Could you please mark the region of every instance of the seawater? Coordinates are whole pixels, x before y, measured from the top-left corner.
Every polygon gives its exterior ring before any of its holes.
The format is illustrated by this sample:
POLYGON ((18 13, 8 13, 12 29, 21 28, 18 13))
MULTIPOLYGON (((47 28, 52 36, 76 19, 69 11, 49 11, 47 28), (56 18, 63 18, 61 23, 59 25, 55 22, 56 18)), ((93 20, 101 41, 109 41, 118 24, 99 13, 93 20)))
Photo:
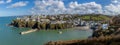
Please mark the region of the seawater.
POLYGON ((83 30, 71 30, 73 29, 62 30, 62 34, 59 34, 57 30, 50 30, 48 31, 42 30, 35 32, 23 35, 18 34, 23 31, 29 30, 31 28, 19 28, 7 26, 7 24, 11 23, 12 20, 16 18, 17 17, 11 16, 13 17, 0 17, 0 45, 43 45, 48 42, 51 41, 66 40, 71 40, 82 39, 80 40, 85 39, 86 39, 90 36, 92 35, 92 31, 88 30, 87 31, 83 30))

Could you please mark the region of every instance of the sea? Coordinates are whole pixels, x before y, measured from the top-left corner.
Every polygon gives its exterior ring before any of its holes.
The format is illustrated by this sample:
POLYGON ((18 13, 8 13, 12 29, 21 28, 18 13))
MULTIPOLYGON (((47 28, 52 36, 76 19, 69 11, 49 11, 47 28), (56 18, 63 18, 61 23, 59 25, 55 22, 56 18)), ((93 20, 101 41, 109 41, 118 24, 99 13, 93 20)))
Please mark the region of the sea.
POLYGON ((47 30, 42 30, 34 32, 27 34, 21 35, 20 32, 26 31, 30 29, 31 28, 20 28, 8 26, 8 24, 10 24, 14 18, 15 20, 16 18, 16 16, 11 16, 7 17, 0 17, 0 45, 43 45, 48 42, 51 41, 55 41, 64 40, 62 41, 71 40, 81 40, 86 39, 90 36, 92 35, 92 31, 90 30, 79 30, 67 29, 61 30, 62 32, 62 34, 58 33, 58 30, 49 30, 45 31, 47 30))

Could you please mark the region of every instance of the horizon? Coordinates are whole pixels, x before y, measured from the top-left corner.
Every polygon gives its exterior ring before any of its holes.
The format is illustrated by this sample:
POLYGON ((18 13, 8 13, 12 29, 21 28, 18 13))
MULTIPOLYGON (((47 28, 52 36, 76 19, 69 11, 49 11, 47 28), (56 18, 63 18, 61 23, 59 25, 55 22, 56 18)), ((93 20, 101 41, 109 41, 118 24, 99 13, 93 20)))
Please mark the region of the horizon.
MULTIPOLYGON (((33 16, 31 14, 29 15, 12 15, 4 16, 0 16, 1 17, 9 17, 20 16, 33 16)), ((63 14, 41 14, 37 15, 33 15, 35 16, 44 15, 65 15, 63 14)), ((117 15, 111 15, 99 14, 92 14, 95 15, 100 15, 111 16, 119 16, 119 14, 117 15)), ((64 14, 67 15, 92 15, 90 14, 64 14)))
POLYGON ((92 13, 96 14, 100 14, 111 15, 116 15, 120 14, 120 1, 118 0, 18 0, 20 1, 12 0, 0 0, 0 17, 5 16, 14 16, 29 15, 35 15, 44 14, 46 15, 51 14, 49 15, 56 14, 94 14, 92 13))

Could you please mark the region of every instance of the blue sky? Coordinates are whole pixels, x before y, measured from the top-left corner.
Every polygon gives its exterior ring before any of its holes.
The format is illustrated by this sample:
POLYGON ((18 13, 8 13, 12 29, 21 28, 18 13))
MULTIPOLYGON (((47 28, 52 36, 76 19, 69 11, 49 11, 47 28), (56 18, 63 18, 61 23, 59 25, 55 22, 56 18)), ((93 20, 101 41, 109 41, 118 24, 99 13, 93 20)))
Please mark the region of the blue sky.
POLYGON ((72 12, 74 12, 71 14, 76 14, 85 13, 83 14, 90 13, 97 13, 95 12, 99 13, 106 14, 111 14, 112 12, 113 16, 115 14, 120 14, 119 12, 120 12, 118 9, 119 9, 120 9, 120 3, 119 3, 120 1, 118 0, 0 0, 0 16, 9 16, 24 15, 39 14, 61 14, 68 13, 68 14, 72 12), (115 10, 109 10, 112 9, 113 9, 115 10), (118 8, 116 9, 113 8, 118 8))
POLYGON ((66 0, 64 1, 66 5, 67 4, 68 4, 73 1, 77 1, 79 3, 86 3, 91 2, 95 2, 104 6, 105 5, 107 5, 111 3, 111 1, 109 0, 66 0))

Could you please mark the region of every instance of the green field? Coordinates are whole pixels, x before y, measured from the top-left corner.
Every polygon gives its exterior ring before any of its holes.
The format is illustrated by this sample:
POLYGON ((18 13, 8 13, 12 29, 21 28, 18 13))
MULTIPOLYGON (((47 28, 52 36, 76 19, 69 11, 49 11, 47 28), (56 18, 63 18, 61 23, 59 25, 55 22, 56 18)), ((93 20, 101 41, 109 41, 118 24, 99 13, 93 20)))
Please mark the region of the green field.
POLYGON ((80 18, 87 21, 92 21, 90 20, 95 21, 99 21, 110 20, 110 16, 103 15, 97 14, 85 14, 87 15, 82 15, 78 18, 80 18))

